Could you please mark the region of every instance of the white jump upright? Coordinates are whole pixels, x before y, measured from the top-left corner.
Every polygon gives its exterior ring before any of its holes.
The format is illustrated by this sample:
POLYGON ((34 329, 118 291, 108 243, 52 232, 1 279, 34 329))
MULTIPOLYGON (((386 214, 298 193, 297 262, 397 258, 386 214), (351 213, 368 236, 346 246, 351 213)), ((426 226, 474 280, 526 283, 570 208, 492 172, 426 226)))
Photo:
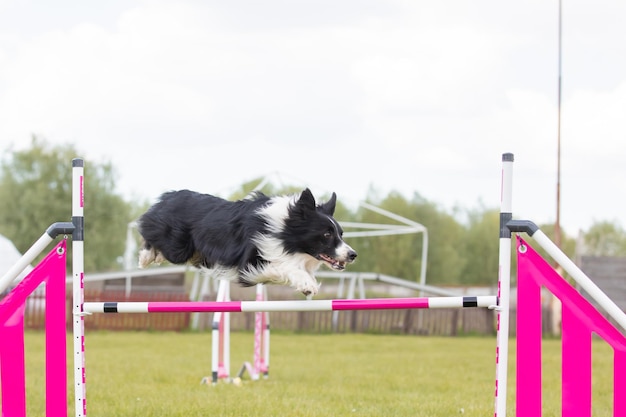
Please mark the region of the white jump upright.
POLYGON ((82 159, 75 159, 72 161, 73 173, 72 214, 72 222, 75 228, 72 241, 73 269, 73 335, 75 410, 75 417, 86 417, 86 386, 85 351, 84 314, 83 308, 84 298, 84 163, 82 159))
POLYGON ((495 403, 495 417, 506 417, 506 400, 507 392, 509 325, 511 261, 511 231, 507 228, 507 224, 512 218, 512 187, 514 154, 505 152, 502 156, 502 173, 501 196, 499 255, 498 290, 496 360, 495 403))

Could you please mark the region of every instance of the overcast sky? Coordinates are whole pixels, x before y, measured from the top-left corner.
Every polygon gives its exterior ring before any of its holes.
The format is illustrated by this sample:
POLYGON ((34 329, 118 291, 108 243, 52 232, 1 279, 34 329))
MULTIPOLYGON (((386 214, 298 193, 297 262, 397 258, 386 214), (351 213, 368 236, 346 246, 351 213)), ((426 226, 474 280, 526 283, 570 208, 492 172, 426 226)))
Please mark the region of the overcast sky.
MULTIPOLYGON (((555 220, 556 202, 558 38, 558 1, 381 1, 371 0, 259 1, 26 1, 0 0, 0 148, 28 148, 33 133, 53 143, 74 143, 86 159, 86 176, 90 162, 112 161, 119 175, 118 184, 125 196, 154 199, 164 190, 186 188, 223 195, 245 181, 277 171, 286 183, 309 185, 316 194, 334 191, 349 205, 364 199, 371 186, 384 194, 395 189, 410 198, 415 191, 444 208, 500 207, 501 153, 514 152, 514 216, 541 223, 555 220)), ((562 224, 571 236, 600 220, 626 222, 626 2, 622 0, 563 1, 562 205, 562 224)))

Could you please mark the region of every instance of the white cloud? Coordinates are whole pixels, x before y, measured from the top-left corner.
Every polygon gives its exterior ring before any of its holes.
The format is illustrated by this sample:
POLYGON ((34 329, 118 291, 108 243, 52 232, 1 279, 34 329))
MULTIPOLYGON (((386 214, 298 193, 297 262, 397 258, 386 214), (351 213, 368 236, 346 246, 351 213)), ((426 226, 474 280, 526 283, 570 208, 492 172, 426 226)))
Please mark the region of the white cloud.
MULTIPOLYGON (((151 198, 167 188, 196 188, 204 191, 221 190, 269 172, 283 171, 354 200, 364 198, 370 183, 383 191, 396 189, 408 195, 415 191, 446 206, 471 206, 480 200, 493 207, 499 204, 500 154, 509 151, 516 153, 516 202, 521 213, 541 222, 553 220, 556 179, 556 5, 538 1, 523 4, 447 2, 435 3, 371 0, 360 2, 199 2, 193 1, 111 2, 109 6, 37 7, 14 3, 0 12, 0 141, 26 146, 34 132, 54 142, 74 141, 91 159, 110 158, 119 169, 121 189, 151 198), (20 24, 31 18, 33 26, 20 24)), ((587 5, 568 2, 565 12, 563 134, 563 187, 564 217, 570 229, 588 226, 592 219, 614 217, 626 221, 622 188, 625 127, 626 51, 620 40, 626 37, 624 5, 606 0, 593 8, 597 18, 584 20, 587 5), (601 183, 611 183, 615 193, 601 193, 601 183)))

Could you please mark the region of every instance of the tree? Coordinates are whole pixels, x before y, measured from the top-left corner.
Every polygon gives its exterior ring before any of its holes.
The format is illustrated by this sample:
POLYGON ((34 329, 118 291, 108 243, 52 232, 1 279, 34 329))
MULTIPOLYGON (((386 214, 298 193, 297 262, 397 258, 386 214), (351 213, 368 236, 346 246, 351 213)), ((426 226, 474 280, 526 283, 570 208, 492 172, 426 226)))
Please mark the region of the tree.
MULTIPOLYGON (((443 285, 458 284, 466 264, 466 260, 463 255, 463 240, 466 234, 464 227, 450 214, 441 209, 437 204, 429 201, 415 192, 412 202, 414 209, 413 215, 409 217, 424 225, 428 230, 429 240, 427 274, 427 283, 434 285, 443 285)), ((416 237, 419 241, 418 247, 421 251, 421 238, 416 237)))
MULTIPOLYGON (((33 136, 30 149, 20 151, 8 149, 3 155, 0 170, 0 233, 10 239, 21 252, 25 252, 44 231, 55 221, 71 221, 72 177, 71 160, 80 154, 72 145, 51 146, 39 138, 33 136)), ((115 177, 112 163, 92 163, 86 160, 85 169, 85 271, 107 270, 116 268, 117 259, 124 251, 127 224, 131 219, 132 206, 115 193, 115 177)))
MULTIPOLYGON (((378 272, 411 280, 418 280, 421 262, 421 237, 417 238, 414 234, 403 235, 383 236, 362 238, 351 240, 350 244, 359 254, 356 265, 349 267, 352 270, 378 272)), ((397 193, 392 192, 382 201, 373 204, 379 207, 404 217, 413 218, 413 207, 404 197, 397 193)), ((358 221, 365 223, 382 224, 393 223, 387 217, 362 207, 358 212, 358 221)))
POLYGON ((601 221, 593 224, 587 232, 583 233, 584 247, 584 255, 601 256, 626 256, 626 233, 622 227, 617 222, 601 221))
MULTIPOLYGON (((461 254, 461 245, 464 230, 452 216, 443 212, 433 203, 426 200, 416 193, 412 200, 408 200, 399 193, 392 192, 380 202, 373 201, 374 205, 420 223, 428 229, 429 240, 426 279, 427 283, 435 285, 457 283, 464 264, 461 254)), ((366 238, 350 244, 360 253, 356 264, 350 267, 351 270, 379 272, 413 281, 419 281, 422 260, 421 257, 423 242, 421 234, 409 234, 366 238)), ((362 208, 358 214, 358 220, 365 223, 390 223, 389 219, 381 215, 362 208)))
POLYGON ((494 209, 488 210, 482 208, 468 212, 468 217, 469 223, 467 229, 466 236, 463 240, 462 245, 462 250, 465 263, 462 273, 459 280, 459 284, 474 285, 496 285, 498 280, 500 215, 499 211, 494 209))

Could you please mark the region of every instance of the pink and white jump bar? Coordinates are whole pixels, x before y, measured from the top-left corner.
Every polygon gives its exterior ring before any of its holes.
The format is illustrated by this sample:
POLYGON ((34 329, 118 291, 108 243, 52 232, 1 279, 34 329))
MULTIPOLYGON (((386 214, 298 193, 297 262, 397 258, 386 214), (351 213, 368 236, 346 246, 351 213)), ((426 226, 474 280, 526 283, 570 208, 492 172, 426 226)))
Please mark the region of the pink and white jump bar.
POLYGON ((88 313, 142 313, 187 312, 268 312, 291 311, 323 311, 356 310, 414 309, 479 307, 494 308, 498 301, 496 296, 463 296, 459 297, 430 297, 408 298, 350 299, 328 300, 261 301, 194 302, 84 302, 83 312, 88 313))

